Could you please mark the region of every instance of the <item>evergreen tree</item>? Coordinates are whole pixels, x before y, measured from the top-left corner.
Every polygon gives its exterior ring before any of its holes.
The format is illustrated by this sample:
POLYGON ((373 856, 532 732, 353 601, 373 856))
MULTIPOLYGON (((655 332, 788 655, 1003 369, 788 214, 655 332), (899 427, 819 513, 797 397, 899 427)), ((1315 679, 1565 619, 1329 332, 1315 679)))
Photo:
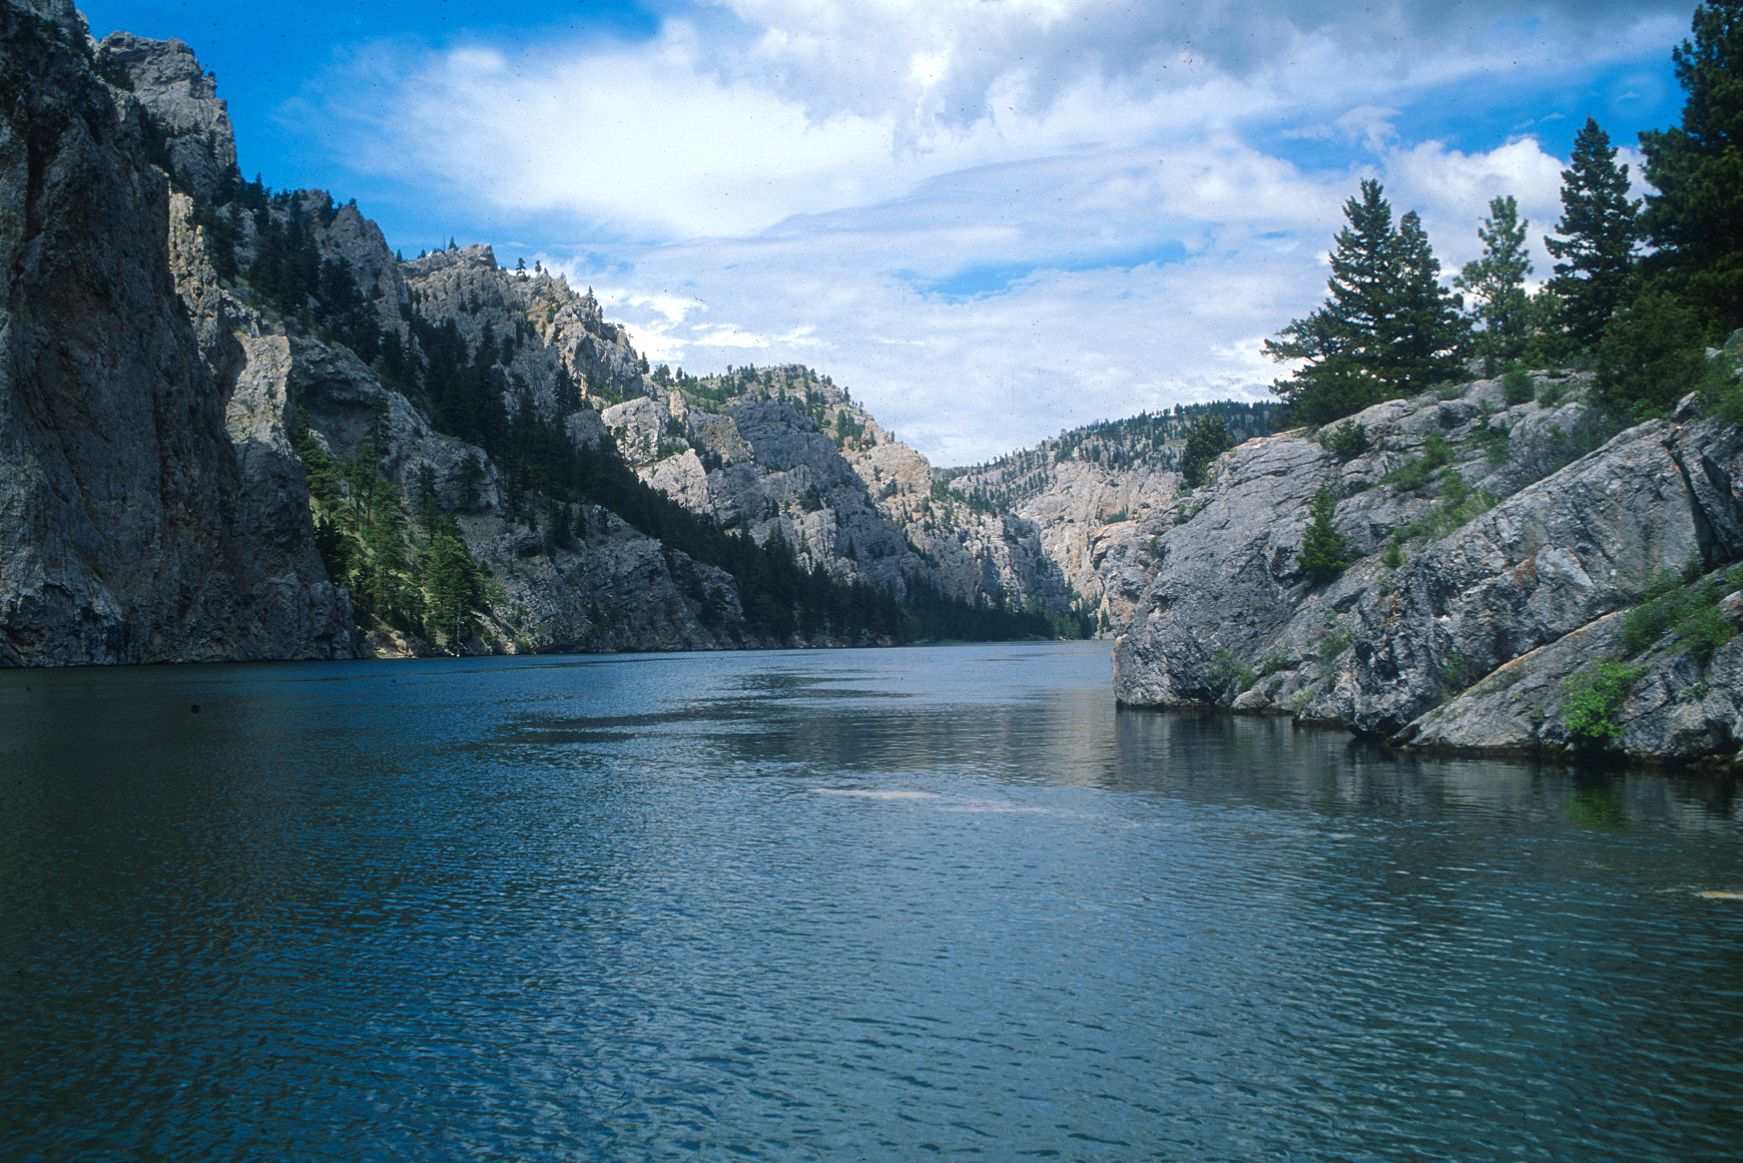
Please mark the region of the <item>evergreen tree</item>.
POLYGON ((1569 339, 1580 349, 1595 348, 1613 311, 1629 297, 1634 279, 1634 253, 1638 232, 1638 202, 1629 199, 1628 166, 1616 164, 1616 149, 1594 119, 1589 118, 1575 139, 1570 168, 1564 170, 1561 197, 1564 212, 1556 227, 1560 237, 1546 237, 1545 244, 1556 262, 1550 288, 1558 297, 1562 322, 1569 339))
POLYGON ((436 474, 432 464, 424 461, 415 473, 413 505, 417 520, 426 537, 433 536, 440 513, 436 474))
POLYGON ((1414 210, 1403 215, 1395 242, 1397 287, 1392 315, 1384 332, 1390 358, 1379 374, 1400 393, 1413 396, 1459 374, 1463 369, 1461 356, 1468 338, 1467 326, 1460 313, 1460 300, 1440 284, 1440 264, 1433 252, 1418 214, 1414 210))
POLYGON ((429 630, 444 642, 450 651, 457 651, 470 633, 483 595, 482 580, 467 548, 454 529, 439 531, 430 543, 426 558, 427 609, 429 613, 429 630))
POLYGON ((1672 51, 1677 76, 1687 94, 1680 127, 1640 134, 1645 176, 1659 192, 1648 196, 1641 226, 1658 251, 1653 263, 1671 273, 1673 283, 1713 322, 1727 331, 1743 325, 1743 0, 1710 0, 1696 8, 1691 37, 1672 51))
POLYGON ((1215 458, 1234 445, 1222 416, 1212 414, 1200 418, 1188 433, 1180 456, 1179 470, 1187 488, 1195 488, 1203 483, 1206 470, 1215 458))
POLYGON ((1310 509, 1310 521, 1305 531, 1298 557, 1299 563, 1313 585, 1318 585, 1330 580, 1342 572, 1350 562, 1350 552, 1346 540, 1336 528, 1334 522, 1336 500, 1329 491, 1321 488, 1316 495, 1310 509))
POLYGON ((1527 251, 1528 220, 1519 219, 1516 199, 1510 195, 1492 199, 1488 215, 1477 230, 1484 247, 1482 257, 1466 264, 1453 284, 1476 299, 1473 314, 1481 329, 1477 339, 1477 349, 1483 360, 1485 375, 1494 376, 1503 364, 1521 357, 1529 341, 1532 324, 1532 305, 1523 285, 1532 268, 1527 251))
POLYGON ((1378 181, 1363 180, 1359 198, 1350 198, 1343 207, 1347 222, 1334 239, 1328 302, 1305 318, 1292 321, 1275 340, 1266 340, 1265 351, 1272 359, 1306 361, 1288 381, 1275 384, 1274 389, 1288 404, 1298 420, 1316 424, 1346 416, 1382 398, 1383 388, 1373 372, 1380 356, 1374 341, 1389 314, 1388 300, 1394 281, 1392 270, 1394 229, 1391 208, 1378 181))
POLYGON ((1297 421, 1318 424, 1339 419, 1381 400, 1420 391, 1456 371, 1463 333, 1454 298, 1438 284, 1439 267, 1417 215, 1411 211, 1394 229, 1391 208, 1378 181, 1363 180, 1359 195, 1345 203, 1346 226, 1335 236, 1328 302, 1307 317, 1291 322, 1275 340, 1266 340, 1265 351, 1272 359, 1304 361, 1289 379, 1273 385, 1297 421))

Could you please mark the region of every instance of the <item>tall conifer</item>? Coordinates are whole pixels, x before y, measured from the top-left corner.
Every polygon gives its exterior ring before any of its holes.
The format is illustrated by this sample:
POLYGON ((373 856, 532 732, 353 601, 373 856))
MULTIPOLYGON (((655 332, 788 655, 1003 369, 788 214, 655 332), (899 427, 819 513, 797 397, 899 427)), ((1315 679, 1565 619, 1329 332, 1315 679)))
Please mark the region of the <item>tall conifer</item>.
POLYGON ((1510 195, 1492 198, 1488 215, 1478 229, 1478 236, 1485 246, 1481 257, 1466 264, 1453 284, 1476 299, 1472 313, 1481 327, 1476 346, 1484 362, 1485 375, 1494 375, 1503 363, 1520 357, 1530 337, 1532 310, 1523 282, 1532 269, 1526 246, 1529 221, 1519 219, 1516 199, 1510 195))
POLYGON ((1550 287, 1557 297, 1561 319, 1571 341, 1580 348, 1595 348, 1612 313, 1629 297, 1634 280, 1639 203, 1629 198, 1628 166, 1616 164, 1616 149, 1594 118, 1588 118, 1575 140, 1570 167, 1563 171, 1562 203, 1564 212, 1556 227, 1559 237, 1546 237, 1545 244, 1556 261, 1550 287))
POLYGON ((1694 12, 1691 37, 1672 52, 1677 76, 1687 94, 1680 127, 1641 133, 1645 175, 1659 193, 1647 196, 1642 225, 1658 252, 1653 263, 1676 274, 1673 284, 1724 330, 1743 326, 1743 0, 1709 0, 1694 12))
POLYGON ((1359 195, 1345 202, 1346 226, 1335 236, 1327 303, 1306 317, 1291 322, 1275 339, 1265 341, 1265 351, 1272 359, 1304 361, 1289 379, 1272 385, 1300 422, 1319 424, 1344 417, 1381 400, 1423 390, 1456 369, 1462 329, 1453 298, 1438 284, 1439 268, 1418 216, 1412 211, 1394 229, 1391 208, 1378 181, 1363 180, 1359 195))
POLYGON ((1397 287, 1394 312, 1384 335, 1391 359, 1381 373, 1400 393, 1413 396, 1455 376, 1462 370, 1461 354, 1467 342, 1467 326, 1459 312, 1459 299, 1440 284, 1440 263, 1434 254, 1418 214, 1412 210, 1402 217, 1395 243, 1397 287))

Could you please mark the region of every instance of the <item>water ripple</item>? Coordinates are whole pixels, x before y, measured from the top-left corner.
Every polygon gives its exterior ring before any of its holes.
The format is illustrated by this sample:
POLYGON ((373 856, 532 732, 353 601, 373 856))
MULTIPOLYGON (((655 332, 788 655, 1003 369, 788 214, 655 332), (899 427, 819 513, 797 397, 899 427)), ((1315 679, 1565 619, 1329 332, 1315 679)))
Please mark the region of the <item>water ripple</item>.
POLYGON ((0 1151, 6 1158, 911 1158, 930 1153, 1001 1159, 1726 1159, 1743 1131, 1743 846, 1728 798, 1704 784, 1387 756, 1278 721, 1119 713, 1107 695, 1106 656, 1078 646, 98 673, 0 678, 0 730, 14 756, 0 798, 0 1151), (98 700, 112 732, 86 729, 98 700))

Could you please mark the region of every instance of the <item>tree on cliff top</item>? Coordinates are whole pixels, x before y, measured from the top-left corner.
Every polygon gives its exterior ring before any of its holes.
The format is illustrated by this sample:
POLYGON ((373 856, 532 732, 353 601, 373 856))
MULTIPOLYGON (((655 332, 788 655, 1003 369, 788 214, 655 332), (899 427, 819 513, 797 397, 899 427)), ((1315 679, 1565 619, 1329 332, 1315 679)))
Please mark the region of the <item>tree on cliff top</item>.
POLYGON ((1478 229, 1478 236, 1485 246, 1481 257, 1466 264, 1453 284, 1476 299, 1473 312, 1482 329, 1477 338, 1477 350, 1483 359, 1485 375, 1495 375, 1501 365, 1522 355, 1531 336, 1532 305, 1523 285, 1532 268, 1527 250, 1528 220, 1519 219, 1516 199, 1510 195, 1491 199, 1488 215, 1478 229))
POLYGON ((1458 354, 1465 332, 1453 298, 1439 283, 1439 267, 1416 213, 1407 213, 1396 228, 1380 182, 1364 179, 1358 196, 1345 202, 1347 225, 1338 232, 1330 258, 1332 271, 1327 302, 1305 318, 1292 321, 1275 339, 1265 341, 1265 351, 1272 359, 1304 361, 1289 379, 1272 385, 1298 421, 1319 424, 1339 419, 1381 400, 1419 392, 1458 370, 1458 354))
POLYGON ((1549 287, 1557 297, 1561 319, 1570 339, 1579 349, 1595 349, 1613 312, 1630 296, 1634 281, 1639 202, 1629 199, 1628 166, 1616 164, 1616 149, 1594 118, 1589 118, 1576 136, 1569 169, 1563 171, 1562 201, 1563 215, 1555 227, 1560 237, 1545 237, 1545 246, 1557 260, 1549 287))
POLYGON ((1645 176, 1659 192, 1648 196, 1642 223, 1647 237, 1659 249, 1653 263, 1672 275, 1671 281, 1707 318, 1724 331, 1743 326, 1743 0, 1710 0, 1695 10, 1691 36, 1672 52, 1677 76, 1687 94, 1680 127, 1640 134, 1645 176))
POLYGON ((1234 442, 1221 415, 1212 414, 1200 418, 1188 433, 1179 459, 1179 470, 1187 488, 1195 488, 1202 484, 1210 464, 1223 452, 1233 447, 1234 442))

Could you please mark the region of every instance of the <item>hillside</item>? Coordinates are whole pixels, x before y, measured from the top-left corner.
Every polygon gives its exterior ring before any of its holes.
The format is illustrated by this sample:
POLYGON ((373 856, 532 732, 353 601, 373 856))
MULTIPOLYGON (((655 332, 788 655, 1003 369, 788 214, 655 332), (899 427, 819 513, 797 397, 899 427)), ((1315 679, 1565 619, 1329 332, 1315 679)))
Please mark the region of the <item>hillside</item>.
POLYGON ((23 664, 571 649, 698 648, 1045 634, 1066 626, 1072 598, 1027 525, 931 497, 931 467, 840 398, 831 428, 803 390, 704 388, 693 397, 658 379, 593 298, 542 272, 503 271, 481 246, 401 262, 369 219, 321 191, 274 192, 241 180, 228 113, 188 46, 116 34, 92 45, 70 3, 5 4, 0 66, 19 99, 7 117, 13 164, 0 178, 7 206, 0 228, 16 273, 4 302, 0 525, 6 568, 0 582, 0 661, 23 664))
POLYGON ((1347 421, 1360 441, 1300 429, 1247 442, 1220 459, 1209 484, 1145 520, 1141 553, 1149 577, 1137 617, 1116 646, 1116 691, 1126 705, 1279 712, 1417 746, 1516 753, 1597 750, 1647 760, 1737 759, 1743 740, 1743 566, 1743 432, 1706 412, 1692 391, 1670 416, 1617 430, 1591 400, 1591 376, 1539 376, 1521 400, 1497 380, 1372 406, 1347 421), (1339 557, 1318 577, 1303 552, 1319 497, 1325 497, 1339 557))
POLYGON ((1167 413, 1145 413, 1124 420, 1106 421, 1075 429, 985 464, 940 471, 937 481, 949 495, 964 499, 978 511, 1007 513, 1037 528, 1042 554, 1060 573, 1100 633, 1109 633, 1128 624, 1147 577, 1131 548, 1142 535, 1144 517, 1169 505, 1182 486, 1178 467, 1183 444, 1194 425, 1208 418, 1220 419, 1234 442, 1269 433, 1281 412, 1278 404, 1220 402, 1202 405, 1179 405, 1167 413))

